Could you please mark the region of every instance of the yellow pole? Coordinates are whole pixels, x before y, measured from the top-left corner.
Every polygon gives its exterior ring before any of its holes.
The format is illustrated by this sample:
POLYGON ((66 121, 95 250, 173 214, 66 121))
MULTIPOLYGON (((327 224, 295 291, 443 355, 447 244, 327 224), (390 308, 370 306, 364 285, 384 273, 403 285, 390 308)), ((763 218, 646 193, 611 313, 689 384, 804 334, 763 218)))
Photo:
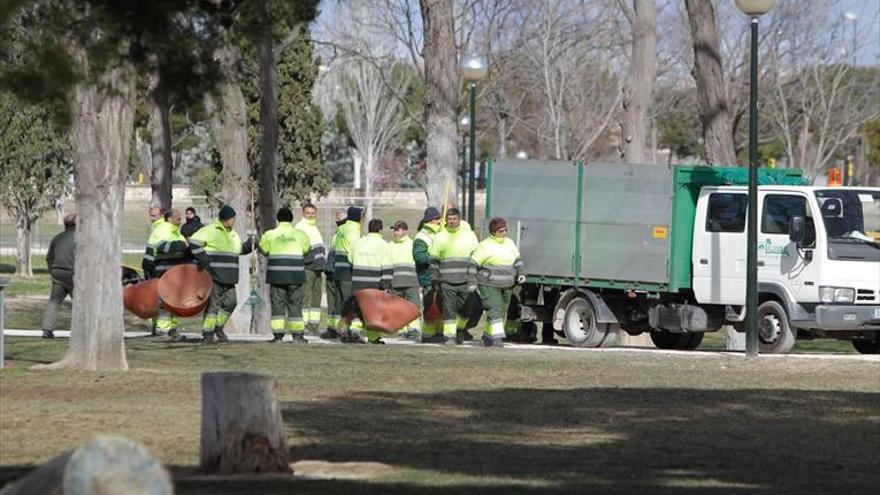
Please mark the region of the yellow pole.
POLYGON ((441 221, 441 225, 445 226, 445 219, 448 206, 448 197, 450 186, 450 179, 447 178, 446 183, 444 196, 444 200, 442 210, 441 221))

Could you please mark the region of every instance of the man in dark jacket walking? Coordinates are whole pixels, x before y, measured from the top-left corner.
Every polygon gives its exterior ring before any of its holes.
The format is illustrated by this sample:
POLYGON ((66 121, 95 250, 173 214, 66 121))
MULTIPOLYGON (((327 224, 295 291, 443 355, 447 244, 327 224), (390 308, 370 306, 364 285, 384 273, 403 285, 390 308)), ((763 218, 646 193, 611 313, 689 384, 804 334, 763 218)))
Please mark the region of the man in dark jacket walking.
POLYGON ((76 220, 76 215, 72 213, 64 217, 64 231, 55 236, 50 243, 46 257, 47 267, 51 276, 52 284, 50 299, 42 320, 43 338, 49 339, 54 338, 54 332, 59 307, 69 294, 72 298, 74 283, 74 273, 75 251, 74 239, 76 220))
POLYGON ((188 238, 204 226, 202 223, 200 218, 193 207, 188 207, 185 211, 185 216, 186 220, 185 224, 180 227, 180 232, 184 237, 188 238))

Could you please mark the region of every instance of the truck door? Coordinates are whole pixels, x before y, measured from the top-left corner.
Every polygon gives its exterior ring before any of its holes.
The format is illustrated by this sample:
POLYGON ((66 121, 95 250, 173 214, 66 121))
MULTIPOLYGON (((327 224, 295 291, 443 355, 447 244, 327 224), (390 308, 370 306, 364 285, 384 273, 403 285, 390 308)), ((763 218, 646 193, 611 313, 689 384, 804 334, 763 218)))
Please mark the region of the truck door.
POLYGON ((692 258, 693 274, 692 278, 693 288, 697 301, 704 304, 744 304, 746 275, 746 214, 748 203, 747 194, 743 191, 708 190, 701 193, 695 218, 692 258))
POLYGON ((805 232, 804 248, 815 248, 816 232, 813 215, 807 199, 804 195, 778 192, 760 193, 761 206, 760 225, 758 240, 758 277, 760 282, 774 282, 784 285, 795 298, 805 292, 818 292, 816 267, 816 263, 806 261, 795 245, 789 239, 789 224, 793 216, 805 216, 805 232))

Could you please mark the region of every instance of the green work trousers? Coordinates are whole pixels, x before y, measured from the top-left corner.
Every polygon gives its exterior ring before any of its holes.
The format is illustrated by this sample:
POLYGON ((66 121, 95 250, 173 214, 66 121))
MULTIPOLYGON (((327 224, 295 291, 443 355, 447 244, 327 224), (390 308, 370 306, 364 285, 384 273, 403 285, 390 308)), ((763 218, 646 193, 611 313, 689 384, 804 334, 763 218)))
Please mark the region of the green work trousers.
POLYGON ((316 271, 305 269, 306 280, 303 289, 302 314, 304 323, 307 330, 311 332, 318 332, 320 320, 320 309, 323 285, 322 275, 322 271, 316 271))
MULTIPOLYGON (((422 307, 420 292, 419 287, 409 287, 407 288, 398 288, 392 289, 392 293, 414 304, 418 308, 422 307)), ((401 331, 418 331, 421 335, 421 318, 419 317, 407 324, 401 331)))
POLYGON ((465 329, 468 319, 461 314, 463 311, 468 297, 472 292, 470 284, 453 284, 441 283, 441 289, 443 320, 443 333, 445 338, 452 338, 456 337, 458 329, 465 329))
POLYGON ((302 317, 303 313, 304 285, 292 284, 290 285, 270 285, 271 318, 270 323, 271 329, 274 334, 282 333, 286 330, 294 334, 303 334, 305 329, 304 322, 302 317))
POLYGON ((504 324, 510 302, 512 289, 510 288, 502 288, 485 285, 479 285, 478 290, 482 303, 487 316, 487 324, 484 330, 484 334, 489 337, 495 339, 505 337, 505 333, 504 324))
POLYGON ((235 285, 220 284, 214 281, 211 297, 203 319, 203 333, 211 333, 218 329, 222 329, 237 305, 237 298, 235 285))
POLYGON ((346 309, 352 294, 352 284, 351 280, 344 280, 342 281, 335 280, 327 282, 328 319, 327 324, 328 329, 337 329, 340 320, 346 309))

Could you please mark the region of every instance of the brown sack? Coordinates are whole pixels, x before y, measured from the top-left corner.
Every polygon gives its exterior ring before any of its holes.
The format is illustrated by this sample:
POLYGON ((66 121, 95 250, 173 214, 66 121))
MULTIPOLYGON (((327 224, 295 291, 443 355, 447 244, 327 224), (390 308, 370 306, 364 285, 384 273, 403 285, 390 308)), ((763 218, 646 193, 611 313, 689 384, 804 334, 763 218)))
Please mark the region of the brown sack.
POLYGON ((364 318, 364 324, 367 329, 387 333, 395 333, 413 320, 420 316, 420 311, 418 307, 405 299, 378 289, 363 289, 354 293, 364 318))
POLYGON ((206 271, 201 271, 193 264, 184 264, 174 266, 165 272, 159 280, 158 287, 158 295, 162 302, 163 307, 170 313, 179 317, 189 317, 194 316, 202 312, 209 302, 213 286, 212 276, 206 271))
POLYGON ((158 314, 159 302, 158 287, 159 279, 154 278, 149 280, 128 286, 124 289, 123 296, 124 308, 143 319, 148 319, 154 317, 158 314))

